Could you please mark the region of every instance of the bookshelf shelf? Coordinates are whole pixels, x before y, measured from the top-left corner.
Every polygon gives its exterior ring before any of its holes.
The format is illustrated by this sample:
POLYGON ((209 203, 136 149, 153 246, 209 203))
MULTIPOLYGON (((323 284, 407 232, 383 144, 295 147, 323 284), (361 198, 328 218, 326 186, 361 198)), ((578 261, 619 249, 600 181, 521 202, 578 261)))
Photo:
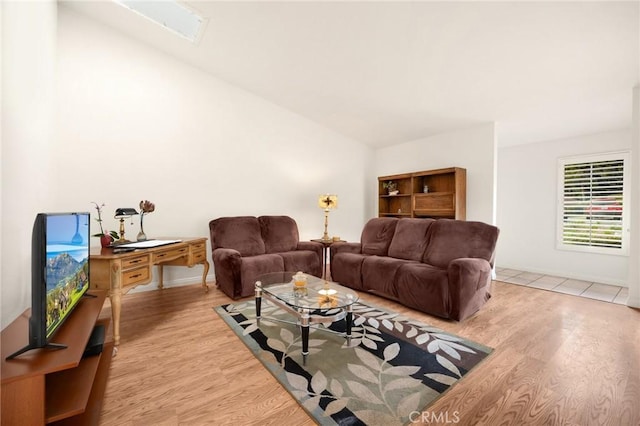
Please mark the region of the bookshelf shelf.
POLYGON ((379 217, 449 218, 462 220, 466 220, 466 169, 457 167, 431 170, 378 177, 378 197, 379 217), (398 195, 389 195, 387 187, 389 182, 393 182, 399 191, 398 195), (427 187, 429 192, 424 192, 427 187))

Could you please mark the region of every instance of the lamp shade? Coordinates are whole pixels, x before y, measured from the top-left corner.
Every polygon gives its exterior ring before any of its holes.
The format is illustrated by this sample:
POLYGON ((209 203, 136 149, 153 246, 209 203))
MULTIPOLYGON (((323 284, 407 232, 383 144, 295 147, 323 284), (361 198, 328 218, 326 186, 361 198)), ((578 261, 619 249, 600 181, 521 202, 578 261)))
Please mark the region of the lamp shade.
POLYGON ((327 194, 323 194, 325 195, 320 195, 318 199, 318 207, 327 210, 336 209, 338 206, 338 199, 337 195, 327 194))
POLYGON ((122 218, 129 217, 133 215, 137 215, 139 213, 133 208, 117 208, 115 212, 114 218, 122 218))

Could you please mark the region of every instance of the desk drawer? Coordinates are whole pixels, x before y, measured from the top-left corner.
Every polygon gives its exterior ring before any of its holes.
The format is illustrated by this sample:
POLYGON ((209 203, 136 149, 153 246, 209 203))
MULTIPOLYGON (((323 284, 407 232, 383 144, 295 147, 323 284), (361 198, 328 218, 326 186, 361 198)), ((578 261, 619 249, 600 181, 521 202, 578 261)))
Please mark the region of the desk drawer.
POLYGON ((193 244, 192 243, 191 248, 193 252, 200 251, 206 251, 206 243, 204 242, 200 242, 202 243, 193 244))
POLYGON ((182 246, 184 247, 173 248, 160 251, 153 253, 153 264, 178 258, 184 256, 188 255, 188 246, 182 246))
POLYGON ((195 251, 193 252, 192 261, 193 264, 202 263, 206 258, 206 250, 202 249, 202 250, 195 251))
POLYGON ((142 283, 150 281, 150 270, 149 266, 144 266, 142 267, 136 268, 125 271, 122 272, 122 285, 123 287, 128 285, 142 283))
POLYGON ((146 265, 149 263, 149 259, 150 259, 148 254, 141 254, 141 255, 124 259, 122 261, 122 268, 123 270, 142 265, 146 265))

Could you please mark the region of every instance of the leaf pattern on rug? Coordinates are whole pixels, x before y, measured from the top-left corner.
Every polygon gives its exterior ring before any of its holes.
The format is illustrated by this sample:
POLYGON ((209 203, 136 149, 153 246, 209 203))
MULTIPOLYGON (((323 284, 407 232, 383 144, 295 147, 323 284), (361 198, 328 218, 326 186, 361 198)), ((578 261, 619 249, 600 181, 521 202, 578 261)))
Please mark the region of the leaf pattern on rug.
POLYGON ((491 349, 396 313, 359 303, 353 305, 354 318, 351 345, 342 336, 334 333, 344 331, 344 321, 310 329, 308 365, 301 366, 301 333, 292 316, 268 303, 263 303, 260 327, 256 324, 254 302, 225 305, 215 309, 242 339, 254 338, 255 343, 243 340, 263 363, 319 424, 357 424, 357 420, 368 425, 398 425, 408 423, 411 412, 418 412, 463 377, 469 370, 490 353, 491 349), (233 319, 227 320, 223 312, 233 319))

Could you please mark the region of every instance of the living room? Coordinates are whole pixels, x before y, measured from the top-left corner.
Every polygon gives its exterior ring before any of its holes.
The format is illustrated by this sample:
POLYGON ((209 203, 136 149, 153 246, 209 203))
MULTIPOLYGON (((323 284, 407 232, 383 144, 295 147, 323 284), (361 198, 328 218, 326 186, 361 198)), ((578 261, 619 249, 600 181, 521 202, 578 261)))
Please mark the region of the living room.
MULTIPOLYGON (((528 83, 527 101, 531 103, 531 134, 519 134, 516 125, 524 116, 502 121, 500 116, 478 122, 454 118, 432 134, 425 123, 422 135, 413 126, 404 131, 401 118, 387 127, 374 127, 386 116, 400 115, 405 105, 390 103, 387 109, 375 110, 375 79, 393 67, 393 47, 386 46, 389 56, 373 61, 363 54, 345 58, 334 67, 326 64, 313 48, 336 49, 345 33, 337 33, 321 44, 322 28, 299 34, 310 46, 291 57, 292 50, 275 48, 290 34, 276 32, 278 19, 308 16, 294 7, 233 3, 217 4, 219 15, 209 17, 208 28, 222 36, 235 34, 227 28, 242 20, 253 44, 261 38, 274 45, 261 56, 258 47, 220 36, 217 54, 246 72, 253 67, 260 72, 245 76, 245 87, 231 83, 237 76, 214 73, 164 50, 180 46, 188 53, 198 48, 145 21, 117 12, 131 32, 100 22, 95 15, 116 13, 108 2, 79 3, 45 2, 2 2, 3 60, 2 219, 2 329, 29 307, 31 230, 36 212, 48 211, 93 211, 92 201, 106 204, 104 226, 117 231, 118 224, 111 214, 118 207, 136 207, 141 199, 153 200, 157 210, 144 219, 148 236, 208 236, 208 220, 224 216, 286 214, 296 219, 302 241, 322 236, 323 214, 316 204, 317 194, 338 193, 340 206, 330 214, 329 231, 347 241, 358 241, 365 222, 377 214, 377 176, 454 166, 467 168, 467 219, 498 225, 501 231, 496 252, 496 266, 629 287, 629 306, 640 307, 640 284, 629 257, 569 252, 556 249, 557 161, 559 157, 627 150, 636 158, 640 143, 638 132, 638 3, 591 3, 590 7, 536 14, 566 19, 567 39, 540 42, 533 51, 510 51, 513 67, 547 47, 547 56, 501 73, 488 50, 485 62, 470 56, 479 71, 507 80, 515 93, 528 83), (315 65, 327 74, 351 64, 327 96, 336 108, 348 103, 343 115, 324 125, 309 117, 308 111, 287 109, 285 97, 279 98, 275 79, 273 93, 263 93, 257 78, 274 79, 271 62, 283 63, 302 76, 315 65), (599 15, 608 26, 590 28, 598 55, 575 41, 587 36, 573 20, 588 26, 599 15), (592 80, 590 91, 579 85, 568 98, 554 98, 554 89, 592 80), (335 94, 352 86, 370 95, 350 103, 335 94), (569 48, 584 61, 572 64, 587 75, 561 68, 569 48), (550 86, 527 80, 537 73, 557 77, 550 86), (575 114, 555 115, 577 104, 592 106, 575 114), (348 123, 356 136, 335 130, 348 123), (568 133, 559 125, 580 123, 568 133), (270 37, 260 33, 264 25, 273 30, 270 37), (619 104, 627 106, 619 115, 619 104)), ((201 269, 166 268, 166 287, 194 284, 200 280, 201 269)), ((442 84, 445 91, 476 77, 456 68, 442 84)), ((313 13, 299 27, 333 16, 337 13, 310 3, 313 13)), ((461 86, 470 101, 494 96, 469 84, 461 86)), ((380 28, 373 41, 380 44, 387 35, 398 32, 398 25, 380 28)), ((304 93, 321 99, 324 87, 320 79, 317 88, 304 87, 304 93)), ((139 222, 126 222, 127 236, 135 237, 139 222)), ((549 37, 557 36, 553 21, 547 29, 549 37)), ((413 88, 397 83, 402 95, 413 88)), ((458 43, 469 43, 474 34, 467 34, 458 43)), ((209 284, 216 280, 213 268, 208 275, 209 284)), ((306 80, 291 80, 293 89, 306 80)), ((144 289, 155 290, 155 281, 144 289)))

